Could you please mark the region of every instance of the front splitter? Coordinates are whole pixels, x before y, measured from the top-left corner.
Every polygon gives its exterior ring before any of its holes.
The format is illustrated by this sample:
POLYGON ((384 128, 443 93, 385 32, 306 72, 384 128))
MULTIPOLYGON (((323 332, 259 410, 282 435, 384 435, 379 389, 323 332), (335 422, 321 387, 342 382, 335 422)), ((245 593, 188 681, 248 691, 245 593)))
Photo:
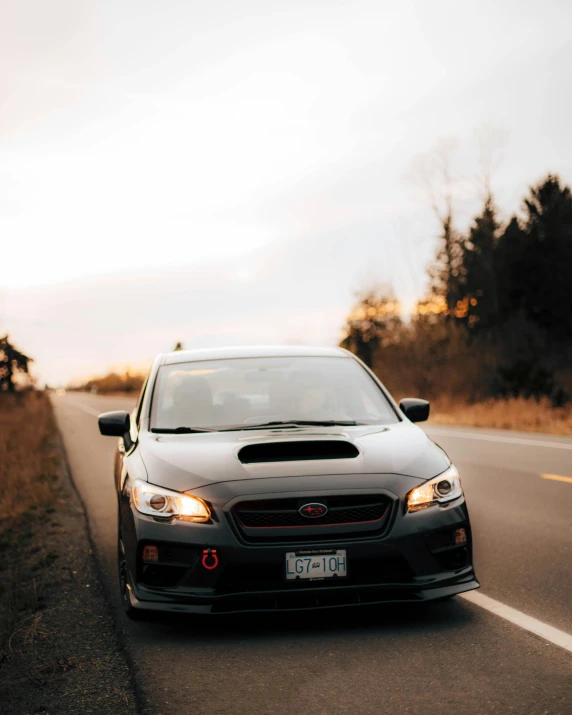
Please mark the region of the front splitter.
MULTIPOLYGON (((258 606, 248 607, 248 600, 255 602, 258 598, 267 601, 273 597, 271 592, 259 592, 247 594, 237 594, 227 597, 230 608, 226 609, 222 600, 215 603, 198 604, 162 601, 164 602, 141 600, 137 598, 129 586, 129 595, 131 606, 136 609, 174 613, 213 615, 224 615, 236 613, 267 613, 327 610, 391 604, 424 603, 443 599, 480 588, 480 584, 476 579, 472 580, 447 586, 427 589, 413 590, 404 598, 403 589, 395 588, 395 592, 400 591, 399 595, 392 597, 391 589, 385 589, 386 596, 378 599, 369 597, 365 600, 361 600, 358 593, 357 600, 348 603, 320 604, 318 598, 316 604, 307 606, 277 606, 272 607, 258 606), (235 608, 230 604, 237 599, 245 601, 245 607, 235 608)), ((278 603, 278 593, 274 604, 278 603)), ((281 591, 280 596, 285 594, 281 591)))

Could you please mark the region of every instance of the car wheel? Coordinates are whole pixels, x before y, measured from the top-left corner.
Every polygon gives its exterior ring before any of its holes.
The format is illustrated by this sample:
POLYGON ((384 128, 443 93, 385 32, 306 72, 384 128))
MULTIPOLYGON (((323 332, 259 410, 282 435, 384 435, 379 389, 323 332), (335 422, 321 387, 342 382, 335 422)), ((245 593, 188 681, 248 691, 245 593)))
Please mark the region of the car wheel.
POLYGON ((122 538, 120 527, 118 533, 118 571, 120 594, 123 610, 130 619, 135 620, 140 620, 145 617, 146 611, 134 608, 130 603, 127 575, 127 567, 125 553, 125 549, 122 538))

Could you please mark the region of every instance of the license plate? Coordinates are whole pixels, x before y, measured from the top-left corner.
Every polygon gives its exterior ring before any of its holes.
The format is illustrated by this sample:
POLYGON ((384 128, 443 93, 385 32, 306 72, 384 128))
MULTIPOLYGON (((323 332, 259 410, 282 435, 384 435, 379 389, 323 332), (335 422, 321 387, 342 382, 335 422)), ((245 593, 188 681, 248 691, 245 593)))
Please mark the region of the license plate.
POLYGON ((326 550, 322 551, 310 551, 286 552, 286 580, 292 580, 301 579, 318 580, 343 577, 347 577, 347 563, 346 550, 337 550, 329 551, 326 550))

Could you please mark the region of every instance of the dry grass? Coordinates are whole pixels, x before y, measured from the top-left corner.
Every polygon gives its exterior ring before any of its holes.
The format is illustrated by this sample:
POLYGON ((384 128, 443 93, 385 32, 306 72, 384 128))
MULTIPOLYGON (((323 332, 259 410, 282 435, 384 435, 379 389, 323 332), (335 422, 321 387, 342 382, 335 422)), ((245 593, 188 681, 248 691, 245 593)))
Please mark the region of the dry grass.
POLYGON ((47 394, 30 392, 17 395, 0 394, 0 587, 0 711, 5 715, 44 712, 83 715, 88 712, 109 715, 133 715, 136 709, 128 665, 122 652, 109 614, 86 528, 85 516, 69 479, 49 400, 47 394))
POLYGON ((14 519, 34 506, 42 505, 51 499, 53 482, 57 481, 57 454, 48 446, 55 429, 50 402, 43 392, 26 392, 13 395, 4 394, 0 396, 0 482, 2 486, 2 499, 0 503, 0 533, 10 520, 14 519))
POLYGON ((55 426, 50 403, 46 395, 39 392, 27 392, 14 395, 0 394, 0 485, 2 493, 0 504, 0 644, 5 642, 18 621, 41 606, 44 570, 54 558, 54 554, 46 553, 36 537, 37 525, 50 521, 58 476, 59 457, 53 445, 55 426))
POLYGON ((516 398, 505 400, 488 400, 474 404, 470 404, 446 398, 442 398, 432 402, 430 422, 434 424, 471 426, 476 427, 506 429, 535 432, 549 433, 559 435, 572 435, 572 406, 561 408, 554 408, 547 399, 538 403, 534 400, 529 400, 522 398, 516 398))

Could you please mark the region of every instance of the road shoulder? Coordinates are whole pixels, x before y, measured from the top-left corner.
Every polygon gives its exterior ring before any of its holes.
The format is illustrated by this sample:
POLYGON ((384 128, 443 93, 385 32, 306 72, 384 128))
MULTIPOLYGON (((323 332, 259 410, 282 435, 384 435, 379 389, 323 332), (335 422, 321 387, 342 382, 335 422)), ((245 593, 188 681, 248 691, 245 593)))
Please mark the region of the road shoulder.
POLYGON ((33 598, 27 592, 20 602, 18 620, 0 656, 0 698, 2 713, 6 715, 56 714, 134 715, 138 710, 130 667, 115 628, 88 533, 85 512, 72 484, 60 437, 52 434, 53 473, 45 476, 54 481, 54 499, 52 504, 35 508, 15 523, 1 545, 4 553, 14 550, 12 563, 22 570, 21 579, 33 583, 33 598))

